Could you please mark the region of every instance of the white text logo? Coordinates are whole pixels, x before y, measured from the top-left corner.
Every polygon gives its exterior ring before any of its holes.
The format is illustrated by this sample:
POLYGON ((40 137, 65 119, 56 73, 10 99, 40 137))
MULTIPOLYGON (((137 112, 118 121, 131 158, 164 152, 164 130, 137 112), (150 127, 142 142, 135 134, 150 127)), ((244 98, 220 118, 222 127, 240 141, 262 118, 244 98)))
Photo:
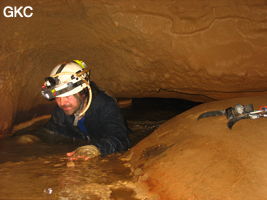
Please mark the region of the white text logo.
POLYGON ((13 18, 20 17, 24 17, 28 18, 32 17, 33 13, 33 8, 31 6, 27 6, 23 7, 23 6, 18 7, 14 6, 15 7, 10 6, 6 6, 5 8, 4 6, 3 12, 4 16, 8 18, 15 17, 13 18))

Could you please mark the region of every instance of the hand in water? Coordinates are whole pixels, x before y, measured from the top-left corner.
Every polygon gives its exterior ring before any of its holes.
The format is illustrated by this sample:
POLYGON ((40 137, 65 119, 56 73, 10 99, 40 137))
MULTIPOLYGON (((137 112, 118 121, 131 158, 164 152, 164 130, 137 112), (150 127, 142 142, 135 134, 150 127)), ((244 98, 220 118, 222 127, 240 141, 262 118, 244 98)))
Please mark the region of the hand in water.
POLYGON ((100 155, 100 152, 96 146, 92 145, 84 145, 86 146, 82 146, 76 149, 75 151, 67 153, 66 155, 68 156, 71 161, 80 159, 87 160, 95 157, 100 155))

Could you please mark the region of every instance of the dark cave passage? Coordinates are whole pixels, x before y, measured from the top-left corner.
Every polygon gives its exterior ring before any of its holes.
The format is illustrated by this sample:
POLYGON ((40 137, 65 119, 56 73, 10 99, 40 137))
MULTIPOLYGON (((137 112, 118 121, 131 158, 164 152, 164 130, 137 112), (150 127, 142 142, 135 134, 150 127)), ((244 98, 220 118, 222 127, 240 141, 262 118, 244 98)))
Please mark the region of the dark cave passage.
POLYGON ((186 111, 194 106, 198 105, 201 103, 180 99, 158 98, 134 98, 132 101, 132 105, 126 108, 121 109, 123 114, 127 120, 149 120, 153 121, 167 120, 182 112, 186 111))
POLYGON ((126 108, 121 109, 122 113, 127 121, 129 127, 133 132, 129 135, 133 145, 137 143, 152 132, 163 123, 173 117, 195 106, 201 104, 198 102, 194 102, 186 100, 180 99, 175 99, 153 98, 137 98, 132 100, 132 105, 126 108))

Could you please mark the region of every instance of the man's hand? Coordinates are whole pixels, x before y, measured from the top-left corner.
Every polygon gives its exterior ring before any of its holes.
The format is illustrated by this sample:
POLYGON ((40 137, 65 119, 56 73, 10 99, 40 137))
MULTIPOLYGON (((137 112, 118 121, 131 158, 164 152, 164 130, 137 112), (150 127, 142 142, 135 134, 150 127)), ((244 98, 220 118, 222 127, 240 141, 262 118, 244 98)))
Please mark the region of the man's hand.
POLYGON ((87 160, 95 157, 100 155, 100 152, 96 146, 92 145, 84 145, 86 146, 82 146, 76 149, 75 151, 67 153, 66 155, 68 156, 71 161, 80 159, 87 160))

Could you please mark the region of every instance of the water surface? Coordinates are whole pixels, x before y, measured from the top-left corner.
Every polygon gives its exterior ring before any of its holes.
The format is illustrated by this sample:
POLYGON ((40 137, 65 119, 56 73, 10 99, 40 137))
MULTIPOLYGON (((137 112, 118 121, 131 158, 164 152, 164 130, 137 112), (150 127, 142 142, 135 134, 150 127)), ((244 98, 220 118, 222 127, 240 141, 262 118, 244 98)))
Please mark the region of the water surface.
MULTIPOLYGON (((37 142, 32 144, 17 144, 17 137, 11 137, 0 141, 0 200, 22 200, 26 199, 39 200, 53 199, 66 200, 85 200, 89 199, 98 200, 112 199, 117 200, 121 199, 134 200, 138 200, 133 183, 133 178, 127 163, 119 158, 121 154, 110 155, 104 158, 97 158, 87 161, 79 161, 75 162, 75 167, 66 167, 68 161, 65 154, 77 148, 73 145, 53 144, 49 144, 41 142, 37 142)), ((155 99, 135 99, 132 106, 121 111, 127 120, 130 129, 132 129, 130 136, 133 146, 148 135, 161 124, 172 117, 198 104, 181 100, 155 99)), ((16 135, 33 134, 38 131, 42 123, 22 130, 16 135)))

